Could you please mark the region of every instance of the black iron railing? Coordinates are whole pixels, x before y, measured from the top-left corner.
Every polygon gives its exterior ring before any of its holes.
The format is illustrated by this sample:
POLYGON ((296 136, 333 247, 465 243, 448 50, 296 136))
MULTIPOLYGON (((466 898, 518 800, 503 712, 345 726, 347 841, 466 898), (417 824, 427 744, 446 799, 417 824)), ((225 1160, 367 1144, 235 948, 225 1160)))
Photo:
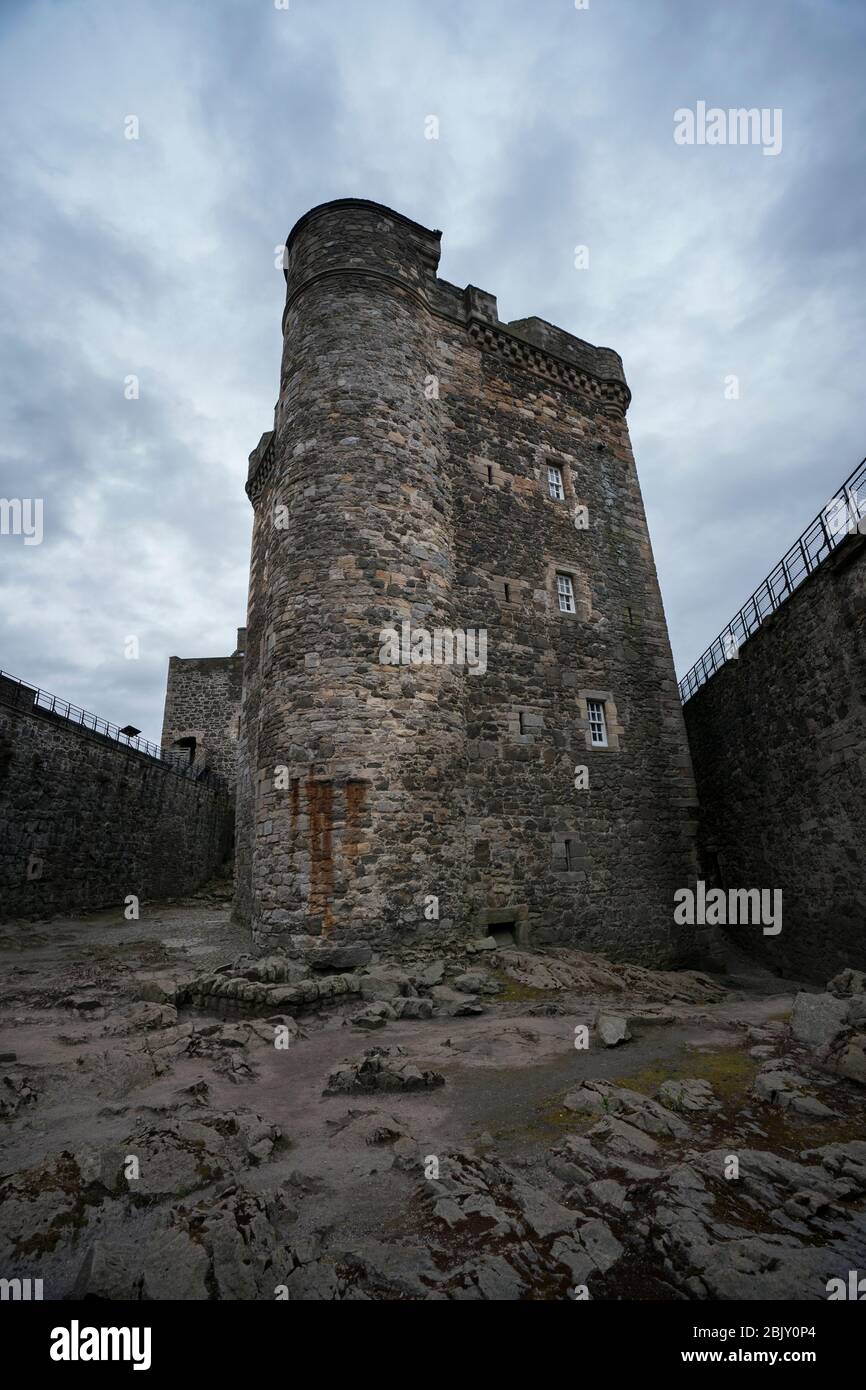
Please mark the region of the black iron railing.
POLYGON ((735 656, 744 643, 787 599, 808 576, 823 563, 849 533, 858 529, 859 520, 866 517, 866 459, 863 459, 844 482, 838 492, 814 519, 736 615, 678 684, 683 704, 729 660, 735 656))
POLYGON ((187 752, 161 748, 138 735, 128 735, 119 727, 100 717, 0 669, 0 702, 41 713, 88 731, 104 740, 158 762, 178 775, 219 787, 226 786, 225 780, 205 767, 191 764, 187 752))

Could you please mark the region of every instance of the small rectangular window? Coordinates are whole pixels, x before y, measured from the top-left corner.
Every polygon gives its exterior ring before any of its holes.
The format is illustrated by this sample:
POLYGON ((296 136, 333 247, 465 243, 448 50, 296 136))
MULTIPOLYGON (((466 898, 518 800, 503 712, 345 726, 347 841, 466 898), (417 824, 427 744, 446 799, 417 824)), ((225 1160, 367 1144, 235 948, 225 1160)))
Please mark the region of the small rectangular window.
POLYGON ((518 713, 519 727, 519 731, 520 735, 525 734, 524 715, 522 711, 518 713))
POLYGON ((510 585, 506 582, 504 585, 504 598, 506 603, 510 603, 510 585))
POLYGON ((573 868, 572 847, 572 843, 570 839, 566 839, 564 842, 564 851, 565 869, 570 872, 573 868))
POLYGON ((608 747, 608 739, 604 706, 602 702, 588 699, 587 705, 591 742, 592 746, 603 747, 608 747))
POLYGON ((487 478, 488 484, 493 484, 493 469, 492 465, 487 465, 487 478))
POLYGON ((561 468, 554 466, 548 466, 547 470, 548 480, 549 497, 556 500, 564 500, 565 495, 561 468))
POLYGON ((573 584, 571 577, 566 574, 557 574, 557 590, 560 612, 575 613, 575 604, 573 584))

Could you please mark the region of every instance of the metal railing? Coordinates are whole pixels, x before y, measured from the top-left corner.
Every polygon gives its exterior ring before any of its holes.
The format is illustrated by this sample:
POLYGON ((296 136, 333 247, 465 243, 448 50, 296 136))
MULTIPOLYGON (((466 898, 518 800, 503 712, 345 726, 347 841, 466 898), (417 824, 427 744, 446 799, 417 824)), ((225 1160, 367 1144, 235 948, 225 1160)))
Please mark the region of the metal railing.
POLYGON ((741 646, 787 599, 808 576, 821 565, 866 514, 866 457, 847 478, 837 493, 798 538, 758 588, 679 683, 681 702, 685 702, 729 660, 736 656, 741 646))
POLYGON ((35 711, 87 731, 108 742, 157 762, 179 775, 217 787, 226 787, 225 779, 207 768, 190 763, 188 754, 162 748, 138 735, 127 735, 120 728, 97 715, 30 684, 0 669, 0 701, 28 711, 35 711))

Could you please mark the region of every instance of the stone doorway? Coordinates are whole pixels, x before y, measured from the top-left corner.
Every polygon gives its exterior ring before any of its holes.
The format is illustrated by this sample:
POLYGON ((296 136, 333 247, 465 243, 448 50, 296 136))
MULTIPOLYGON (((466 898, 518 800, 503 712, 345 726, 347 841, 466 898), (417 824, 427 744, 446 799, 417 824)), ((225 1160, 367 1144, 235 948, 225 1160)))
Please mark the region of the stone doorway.
POLYGON ((477 924, 479 935, 493 937, 501 949, 512 945, 526 950, 530 944, 528 904, 521 904, 500 909, 488 909, 478 913, 477 924))

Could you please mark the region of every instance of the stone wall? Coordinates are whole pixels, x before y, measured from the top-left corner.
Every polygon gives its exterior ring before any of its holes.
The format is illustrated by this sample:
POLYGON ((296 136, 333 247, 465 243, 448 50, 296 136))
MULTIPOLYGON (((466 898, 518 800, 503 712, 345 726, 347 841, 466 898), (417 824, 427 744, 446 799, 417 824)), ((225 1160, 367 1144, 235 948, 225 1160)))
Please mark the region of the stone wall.
POLYGON ((745 948, 791 975, 824 982, 846 965, 866 970, 866 812, 864 808, 866 758, 866 539, 850 536, 743 645, 736 660, 731 660, 684 705, 701 807, 700 843, 706 877, 723 888, 782 889, 782 930, 778 936, 764 935, 760 927, 741 927, 732 933, 745 948))
POLYGON ((34 918, 106 907, 123 908, 124 898, 133 893, 143 900, 183 895, 200 887, 222 863, 231 845, 232 802, 226 788, 175 773, 169 766, 58 717, 11 700, 0 687, 0 919, 34 918))
POLYGON ((630 396, 619 357, 534 318, 501 324, 493 295, 436 278, 440 236, 377 204, 348 199, 312 210, 289 236, 283 363, 274 426, 251 456, 248 491, 255 510, 238 799, 238 908, 263 944, 288 931, 429 934, 453 928, 471 935, 511 923, 518 939, 575 944, 654 964, 686 954, 690 944, 673 931, 673 892, 694 877, 695 794, 661 600, 625 418, 630 396), (486 670, 429 662, 389 666, 380 659, 381 635, 408 622, 411 632, 445 629, 486 633, 486 670), (604 749, 590 745, 587 700, 603 702, 610 736, 604 749), (556 574, 571 578, 576 611, 560 612, 556 574), (565 496, 553 500, 546 485, 549 464, 561 469, 565 496))
POLYGON ((237 777, 237 755, 246 629, 240 628, 237 635, 237 648, 230 657, 190 658, 171 656, 169 661, 161 745, 164 750, 188 754, 192 766, 210 768, 234 787, 237 777))

